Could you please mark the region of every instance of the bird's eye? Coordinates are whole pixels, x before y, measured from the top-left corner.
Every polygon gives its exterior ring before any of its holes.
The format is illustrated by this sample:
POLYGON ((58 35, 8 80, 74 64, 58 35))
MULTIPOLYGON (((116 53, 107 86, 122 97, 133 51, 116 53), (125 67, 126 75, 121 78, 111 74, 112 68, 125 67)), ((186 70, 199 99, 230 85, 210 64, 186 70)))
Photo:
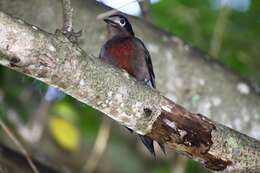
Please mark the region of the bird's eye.
POLYGON ((126 23, 124 19, 120 19, 120 25, 122 26, 126 25, 124 24, 126 23))

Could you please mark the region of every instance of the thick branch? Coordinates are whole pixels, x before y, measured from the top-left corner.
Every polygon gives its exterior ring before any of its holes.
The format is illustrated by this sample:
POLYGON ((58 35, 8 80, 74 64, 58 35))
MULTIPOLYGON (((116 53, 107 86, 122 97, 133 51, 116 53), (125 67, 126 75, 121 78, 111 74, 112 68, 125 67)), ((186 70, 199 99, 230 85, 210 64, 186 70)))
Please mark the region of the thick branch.
MULTIPOLYGON (((137 36, 143 39, 151 55, 155 71, 157 88, 166 96, 183 105, 190 110, 194 112, 199 112, 214 120, 240 131, 255 138, 260 139, 260 135, 259 131, 260 127, 260 96, 255 89, 251 87, 249 83, 223 66, 219 63, 211 60, 206 54, 187 44, 179 38, 160 29, 144 21, 130 18, 137 36)), ((61 10, 60 1, 46 0, 42 1, 28 0, 2 0, 0 5, 2 10, 17 16, 50 32, 54 31, 62 25, 60 21, 62 12, 61 10)), ((94 20, 98 14, 108 10, 94 1, 78 0, 73 1, 74 17, 73 26, 84 31, 79 41, 81 47, 90 54, 97 55, 104 40, 106 32, 104 22, 94 20)))
POLYGON ((60 33, 55 35, 49 34, 3 13, 0 13, 0 52, 2 56, 0 58, 0 64, 24 73, 48 84, 56 86, 69 95, 93 107, 109 116, 123 125, 128 127, 140 134, 145 134, 156 140, 189 156, 196 160, 198 160, 211 170, 218 171, 226 170, 231 171, 249 169, 260 165, 260 143, 254 139, 214 122, 199 114, 193 114, 163 96, 158 92, 136 81, 126 73, 114 68, 110 65, 104 64, 97 58, 91 57, 82 50, 72 43, 60 33))

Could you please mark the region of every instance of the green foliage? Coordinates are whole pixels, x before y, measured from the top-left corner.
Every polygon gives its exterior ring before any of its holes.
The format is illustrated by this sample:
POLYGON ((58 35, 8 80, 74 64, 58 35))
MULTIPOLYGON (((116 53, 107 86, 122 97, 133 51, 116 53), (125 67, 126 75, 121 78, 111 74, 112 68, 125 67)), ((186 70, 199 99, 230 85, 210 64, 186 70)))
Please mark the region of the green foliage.
POLYGON ((172 172, 171 169, 172 171, 171 164, 168 162, 164 163, 160 163, 162 164, 156 167, 152 170, 152 173, 171 173, 172 172))
MULTIPOLYGON (((259 52, 260 46, 259 42, 260 38, 260 17, 259 13, 260 9, 260 1, 252 0, 250 7, 246 12, 241 12, 230 9, 230 12, 227 18, 227 22, 222 40, 221 49, 218 57, 222 61, 229 67, 242 75, 260 83, 259 75, 260 73, 260 63, 259 52)), ((162 0, 158 3, 153 5, 151 9, 154 23, 177 35, 187 41, 207 52, 209 52, 212 39, 218 16, 222 11, 211 6, 213 0, 200 0, 196 1, 180 0, 162 0)))
POLYGON ((146 171, 144 164, 144 162, 141 158, 141 157, 137 155, 133 152, 132 153, 131 148, 126 148, 127 144, 121 139, 121 141, 110 139, 107 150, 107 158, 110 162, 111 167, 117 168, 117 171, 121 173, 134 173, 132 172, 138 173, 142 173, 146 171))
POLYGON ((72 98, 67 96, 63 100, 56 103, 54 105, 51 111, 53 115, 57 115, 62 117, 68 120, 74 121, 77 125, 81 131, 84 137, 94 139, 96 136, 98 131, 102 116, 103 115, 92 108, 84 104, 79 102, 76 100, 72 98))
MULTIPOLYGON (((32 109, 29 108, 33 105, 34 107, 37 103, 38 102, 34 102, 28 98, 28 94, 33 94, 30 92, 37 89, 33 87, 33 79, 26 77, 22 74, 18 73, 14 71, 1 66, 0 67, 1 75, 0 75, 3 82, 0 82, 0 87, 1 91, 3 94, 3 101, 2 106, 3 108, 0 107, 0 111, 1 110, 6 112, 9 109, 13 109, 18 111, 21 119, 25 121, 29 118, 32 110, 32 109)), ((40 94, 36 92, 33 98, 33 99, 38 100, 40 96, 40 94)))
POLYGON ((67 101, 73 103, 71 106, 76 110, 78 115, 77 120, 78 125, 82 132, 82 133, 84 136, 90 138, 88 137, 94 138, 97 134, 100 124, 101 120, 103 115, 94 109, 86 105, 79 102, 72 98, 68 98, 67 101))
POLYGON ((208 171, 207 171, 200 165, 198 163, 191 160, 189 160, 187 165, 186 170, 185 172, 188 173, 208 173, 208 171))

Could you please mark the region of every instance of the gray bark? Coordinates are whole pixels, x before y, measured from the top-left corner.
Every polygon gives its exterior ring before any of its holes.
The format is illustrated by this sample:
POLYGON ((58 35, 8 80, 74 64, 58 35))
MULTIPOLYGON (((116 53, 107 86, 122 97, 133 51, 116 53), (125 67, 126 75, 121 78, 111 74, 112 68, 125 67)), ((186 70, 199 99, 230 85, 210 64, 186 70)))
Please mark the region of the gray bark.
POLYGON ((109 116, 125 126, 132 129, 139 134, 146 135, 160 143, 185 154, 196 160, 200 161, 204 166, 213 171, 250 171, 259 166, 260 143, 256 140, 208 119, 200 114, 194 114, 190 112, 166 98, 157 91, 133 79, 126 73, 107 64, 102 63, 98 58, 93 57, 86 53, 76 45, 71 43, 61 32, 56 32, 55 35, 47 33, 34 26, 29 25, 20 19, 15 19, 3 13, 0 13, 0 36, 1 40, 0 45, 0 64, 7 67, 12 68, 27 75, 42 81, 50 85, 57 86, 67 94, 93 107, 109 116))
MULTIPOLYGON (((187 44, 177 37, 166 33, 145 22, 131 18, 137 36, 143 39, 148 48, 151 53, 156 77, 157 88, 168 97, 190 110, 194 112, 199 112, 217 121, 255 138, 260 139, 260 102, 259 95, 256 91, 250 84, 215 61, 211 61, 207 54, 203 53, 187 44)), ((57 28, 61 28, 62 24, 62 16, 61 5, 59 1, 46 0, 42 1, 28 0, 2 0, 0 3, 0 8, 8 13, 21 18, 50 32, 54 32, 57 28)), ((84 0, 73 1, 74 15, 74 23, 77 30, 83 29, 83 34, 80 40, 80 44, 83 49, 91 54, 97 56, 101 45, 105 37, 105 25, 102 21, 96 20, 96 16, 107 9, 98 6, 96 2, 84 0)))

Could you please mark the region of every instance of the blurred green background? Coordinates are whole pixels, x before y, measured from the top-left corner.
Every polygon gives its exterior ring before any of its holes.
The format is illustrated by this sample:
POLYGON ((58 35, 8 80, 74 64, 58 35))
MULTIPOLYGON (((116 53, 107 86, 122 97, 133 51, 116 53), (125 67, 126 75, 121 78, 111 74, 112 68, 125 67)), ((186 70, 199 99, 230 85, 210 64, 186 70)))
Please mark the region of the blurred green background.
POLYGON ((157 25, 173 33, 197 47, 205 51, 213 57, 218 59, 226 64, 229 68, 259 84, 260 84, 260 52, 259 54, 260 47, 260 1, 256 0, 199 0, 195 1, 181 0, 163 0, 151 6, 151 11, 152 21, 157 25))
MULTIPOLYGON (((136 135, 131 135, 127 130, 116 123, 104 118, 97 112, 89 107, 78 102, 72 98, 67 96, 59 101, 51 103, 44 100, 44 96, 47 89, 46 85, 35 81, 29 78, 0 66, 0 117, 6 120, 11 127, 17 130, 16 134, 23 143, 29 145, 34 149, 41 143, 42 154, 45 152, 45 157, 67 166, 76 172, 84 172, 143 173, 203 173, 207 171, 196 163, 188 160, 175 153, 169 153, 165 156, 159 152, 156 159, 152 158, 138 140, 136 135), (36 122, 40 122, 42 130, 39 138, 31 136, 35 131, 31 130, 36 122), (107 137, 107 140, 97 140, 98 136, 104 139, 107 137)), ((195 46, 201 49, 225 64, 231 69, 260 85, 260 42, 260 0, 233 0, 232 2, 227 0, 199 0, 195 1, 181 0, 162 0, 150 6, 149 13, 151 22, 164 29, 176 35, 195 46)), ((7 138, 1 131, 1 142, 9 144, 7 138)))

